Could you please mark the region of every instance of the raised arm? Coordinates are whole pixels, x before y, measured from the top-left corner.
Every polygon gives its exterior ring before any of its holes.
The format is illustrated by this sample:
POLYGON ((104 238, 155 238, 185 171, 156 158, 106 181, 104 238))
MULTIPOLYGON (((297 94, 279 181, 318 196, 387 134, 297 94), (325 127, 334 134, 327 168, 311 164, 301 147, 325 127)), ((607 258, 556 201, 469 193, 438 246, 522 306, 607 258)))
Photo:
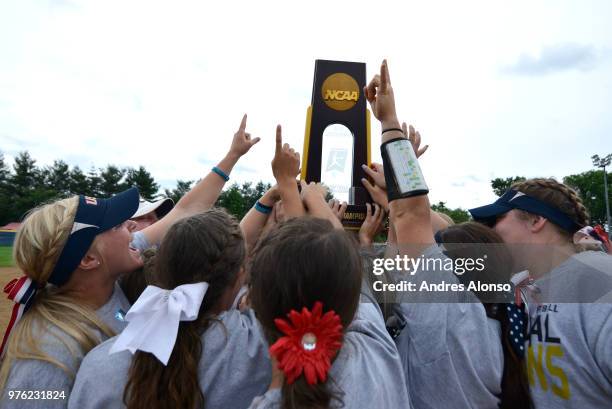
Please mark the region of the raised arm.
MULTIPOLYGON (((393 198, 389 201, 390 217, 395 229, 399 246, 403 247, 402 253, 417 257, 423 249, 434 243, 428 198, 426 194, 409 197, 393 198)), ((407 139, 398 120, 395 108, 394 95, 386 60, 382 62, 380 75, 376 75, 364 90, 365 95, 371 106, 373 114, 381 123, 383 132, 382 137, 382 144, 395 139, 407 139)))
POLYGON ((301 216, 305 213, 297 186, 296 178, 299 173, 300 161, 300 155, 286 143, 283 146, 281 125, 277 125, 276 132, 276 142, 275 155, 272 161, 272 170, 278 186, 280 196, 283 203, 284 213, 286 217, 297 217, 301 216))
POLYGON ((240 226, 244 235, 248 251, 255 245, 263 230, 269 218, 274 217, 273 212, 274 206, 280 197, 277 185, 274 185, 259 199, 255 206, 250 209, 240 222, 240 226))
POLYGON ((148 242, 153 245, 159 243, 168 229, 175 221, 204 211, 212 207, 216 201, 231 172, 237 161, 251 149, 255 144, 259 142, 260 138, 251 138, 250 133, 246 132, 247 115, 245 114, 243 117, 238 130, 234 135, 230 148, 227 154, 217 165, 214 170, 210 172, 195 186, 186 194, 182 198, 170 212, 158 222, 148 227, 142 231, 148 242))

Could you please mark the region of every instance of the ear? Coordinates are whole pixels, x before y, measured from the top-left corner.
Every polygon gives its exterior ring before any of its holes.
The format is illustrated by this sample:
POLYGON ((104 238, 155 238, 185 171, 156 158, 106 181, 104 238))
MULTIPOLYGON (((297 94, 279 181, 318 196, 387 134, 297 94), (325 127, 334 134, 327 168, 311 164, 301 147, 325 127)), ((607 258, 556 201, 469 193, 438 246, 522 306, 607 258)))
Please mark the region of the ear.
POLYGON ((79 264, 78 268, 82 270, 92 270, 99 267, 101 263, 100 257, 97 253, 93 252, 88 252, 81 260, 79 264))
POLYGON ((530 219, 529 226, 530 231, 533 233, 538 233, 543 230, 545 226, 546 226, 548 221, 547 219, 543 217, 538 215, 534 215, 534 217, 530 219))

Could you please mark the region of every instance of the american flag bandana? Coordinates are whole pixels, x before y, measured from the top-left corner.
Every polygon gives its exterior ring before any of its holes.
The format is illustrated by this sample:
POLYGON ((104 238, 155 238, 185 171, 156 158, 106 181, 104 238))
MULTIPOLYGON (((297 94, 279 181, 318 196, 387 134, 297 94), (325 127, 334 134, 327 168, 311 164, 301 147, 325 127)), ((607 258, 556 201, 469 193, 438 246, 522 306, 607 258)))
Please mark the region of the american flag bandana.
POLYGON ((522 359, 525 351, 524 346, 526 337, 527 321, 527 316, 525 310, 525 304, 518 305, 513 303, 511 304, 507 304, 506 308, 507 316, 509 323, 509 331, 507 335, 510 345, 518 357, 522 359))
POLYGON ((35 297, 38 286, 28 276, 22 276, 21 278, 10 281, 4 288, 4 292, 8 294, 7 298, 15 302, 12 312, 11 317, 4 335, 0 349, 0 357, 3 357, 5 352, 5 347, 11 332, 14 327, 31 305, 35 297))

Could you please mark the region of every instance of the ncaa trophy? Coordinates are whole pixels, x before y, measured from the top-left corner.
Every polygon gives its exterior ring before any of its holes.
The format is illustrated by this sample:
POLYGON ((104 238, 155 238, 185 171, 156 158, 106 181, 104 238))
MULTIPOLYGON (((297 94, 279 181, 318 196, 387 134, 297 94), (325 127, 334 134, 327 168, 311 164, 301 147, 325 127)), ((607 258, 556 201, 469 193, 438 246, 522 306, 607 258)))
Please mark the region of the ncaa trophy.
POLYGON ((361 178, 367 177, 360 164, 371 165, 370 129, 370 113, 366 106, 366 100, 363 94, 366 76, 366 63, 320 60, 316 60, 311 103, 307 110, 301 179, 307 182, 322 182, 331 188, 332 192, 343 194, 348 205, 342 221, 343 226, 349 230, 358 230, 366 216, 366 202, 372 201, 367 191, 361 184, 361 178), (350 171, 351 183, 342 183, 340 179, 350 171), (323 152, 324 138, 326 147, 331 148, 323 152), (352 142, 345 135, 350 135, 352 142))

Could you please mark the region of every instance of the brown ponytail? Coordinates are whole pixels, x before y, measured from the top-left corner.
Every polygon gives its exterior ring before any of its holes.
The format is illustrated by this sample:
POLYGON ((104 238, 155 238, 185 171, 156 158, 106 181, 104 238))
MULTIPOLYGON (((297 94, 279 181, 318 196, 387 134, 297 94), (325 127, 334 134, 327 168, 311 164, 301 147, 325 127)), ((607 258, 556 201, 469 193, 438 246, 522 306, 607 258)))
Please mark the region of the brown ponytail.
POLYGON ((342 392, 335 388, 331 389, 329 385, 334 381, 329 379, 326 383, 320 383, 313 385, 309 385, 303 376, 290 385, 284 382, 282 388, 282 400, 281 407, 285 409, 296 409, 300 408, 325 409, 329 408, 333 400, 342 404, 342 392))
POLYGON ((504 365, 501 384, 500 409, 530 409, 534 407, 529 390, 529 386, 527 376, 527 370, 524 358, 517 356, 509 342, 511 327, 508 315, 507 304, 500 303, 498 304, 484 304, 488 317, 499 320, 501 328, 502 346, 504 357, 504 365))
MULTIPOLYGON (((482 249, 486 247, 487 255, 487 262, 483 270, 457 276, 459 280, 467 286, 469 281, 494 282, 509 281, 512 271, 512 258, 508 249, 503 243, 502 238, 492 229, 482 224, 474 222, 466 222, 440 231, 439 237, 445 248, 447 255, 451 258, 477 258, 481 256, 482 249), (478 248, 479 244, 486 245, 478 248), (469 246, 465 243, 474 244, 469 246)), ((484 301, 491 298, 490 294, 477 292, 476 295, 482 302, 488 317, 500 321, 501 331, 501 341, 504 358, 504 364, 501 383, 500 409, 529 409, 533 407, 529 389, 525 360, 517 356, 509 342, 510 332, 510 323, 507 314, 507 303, 488 303, 484 301)))
MULTIPOLYGON (((358 307, 362 274, 361 261, 356 244, 344 231, 335 229, 329 221, 308 217, 290 219, 280 224, 263 238, 255 249, 250 268, 250 294, 251 304, 262 326, 268 342, 272 346, 283 334, 275 327, 274 320, 285 316, 292 310, 301 311, 303 307, 310 308, 319 300, 323 305, 323 313, 332 310, 339 316, 343 328, 346 329, 353 319, 358 307)), ((328 408, 333 402, 342 404, 342 393, 328 374, 327 382, 309 385, 302 374, 290 386, 285 380, 282 387, 282 409, 328 408)))
MULTIPOLYGON (((548 204, 566 214, 581 228, 588 225, 590 218, 588 212, 581 199, 575 190, 568 186, 558 182, 552 178, 535 178, 513 184, 511 188, 517 190, 548 204)), ((558 232, 572 242, 572 235, 568 232, 557 226, 558 232)), ((524 215, 527 212, 519 212, 524 215)))
POLYGON ((221 298, 235 283, 244 260, 246 250, 240 228, 236 220, 221 210, 213 209, 204 213, 178 221, 167 232, 155 258, 153 284, 166 289, 171 289, 181 285, 206 281, 209 286, 201 306, 197 321, 180 323, 175 345, 166 367, 150 353, 139 351, 135 354, 128 375, 128 380, 123 397, 127 409, 169 409, 180 408, 191 409, 204 407, 204 397, 199 385, 198 370, 203 348, 201 336, 213 321, 221 298))

